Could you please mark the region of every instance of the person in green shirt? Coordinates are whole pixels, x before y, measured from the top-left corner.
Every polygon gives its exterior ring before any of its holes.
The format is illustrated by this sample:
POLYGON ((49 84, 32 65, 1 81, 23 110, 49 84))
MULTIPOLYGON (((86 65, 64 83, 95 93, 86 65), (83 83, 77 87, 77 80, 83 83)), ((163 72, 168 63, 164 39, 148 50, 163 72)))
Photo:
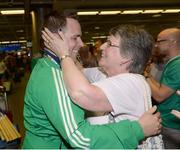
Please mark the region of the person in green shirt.
POLYGON ((158 108, 159 112, 161 113, 163 129, 162 130, 163 139, 165 148, 170 149, 176 149, 180 148, 180 119, 175 116, 171 113, 172 111, 173 110, 180 111, 180 96, 178 96, 176 92, 180 87, 180 29, 176 28, 169 28, 162 31, 158 34, 156 44, 155 46, 159 49, 161 53, 163 53, 168 61, 165 66, 160 80, 160 83, 155 80, 151 77, 147 78, 147 80, 152 90, 152 95, 155 100, 159 103, 158 108))
MULTIPOLYGON (((136 148, 139 141, 145 137, 159 133, 161 128, 160 122, 161 120, 158 113, 154 114, 156 110, 155 107, 146 113, 137 121, 133 121, 125 120, 118 123, 114 123, 100 126, 98 125, 91 125, 84 119, 84 109, 73 103, 68 93, 63 80, 63 73, 61 68, 60 61, 56 55, 51 51, 45 48, 45 57, 39 60, 33 70, 27 86, 24 104, 24 123, 26 132, 22 148, 42 148, 47 149, 66 148, 68 149, 73 148, 77 149, 82 148, 82 149, 89 148, 107 148, 115 149, 128 148, 136 148)), ((46 19, 44 26, 51 30, 56 36, 59 36, 58 32, 61 30, 65 33, 69 48, 72 48, 71 57, 75 58, 79 48, 83 46, 81 38, 81 30, 80 25, 74 14, 70 13, 59 14, 53 11, 46 19)))

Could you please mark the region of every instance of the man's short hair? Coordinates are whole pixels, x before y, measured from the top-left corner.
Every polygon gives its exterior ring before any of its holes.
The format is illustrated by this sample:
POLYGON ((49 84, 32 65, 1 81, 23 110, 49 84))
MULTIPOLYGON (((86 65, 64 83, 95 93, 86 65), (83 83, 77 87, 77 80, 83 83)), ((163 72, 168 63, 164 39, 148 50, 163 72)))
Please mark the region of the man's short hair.
POLYGON ((57 31, 63 29, 66 25, 67 21, 66 18, 72 18, 76 20, 78 20, 77 13, 73 10, 66 10, 63 12, 53 11, 49 13, 49 14, 45 16, 44 27, 48 28, 51 32, 55 33, 59 32, 57 31))

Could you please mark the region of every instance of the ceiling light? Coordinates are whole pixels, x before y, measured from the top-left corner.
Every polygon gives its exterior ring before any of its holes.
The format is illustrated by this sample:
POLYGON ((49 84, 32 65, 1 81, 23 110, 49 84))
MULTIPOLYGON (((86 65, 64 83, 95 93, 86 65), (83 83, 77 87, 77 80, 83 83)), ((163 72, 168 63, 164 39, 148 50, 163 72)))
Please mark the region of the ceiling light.
POLYGON ((95 36, 91 38, 94 39, 100 39, 98 38, 102 39, 107 38, 107 36, 95 36))
POLYGON ((121 13, 122 14, 138 14, 143 12, 143 10, 126 10, 121 13))
POLYGON ((6 44, 10 43, 10 41, 2 41, 1 44, 6 44))
POLYGON ((80 11, 76 13, 79 15, 112 15, 121 14, 119 13, 124 14, 141 14, 139 13, 146 14, 161 13, 176 13, 180 12, 180 9, 165 9, 167 10, 159 9, 154 9, 150 10, 126 10, 122 11, 116 10, 109 11, 111 10, 107 11, 80 11))
POLYGON ((24 37, 19 37, 19 39, 23 40, 24 39, 26 38, 24 37))
POLYGON ((161 14, 155 14, 151 16, 155 18, 157 17, 161 17, 161 14))
POLYGON ((78 15, 96 15, 100 12, 96 11, 90 11, 84 12, 86 11, 80 11, 82 12, 77 12, 78 15))
POLYGON ((25 11, 23 10, 4 10, 0 11, 1 14, 6 15, 20 14, 24 14, 25 11))
POLYGON ((101 28, 97 26, 93 28, 97 30, 101 28))
POLYGON ((94 45, 94 42, 87 42, 84 44, 88 45, 92 45, 90 44, 94 45))
POLYGON ((141 13, 145 14, 158 13, 163 12, 163 10, 145 10, 141 13))
POLYGON ((168 9, 166 10, 165 10, 161 13, 176 13, 180 12, 180 9, 168 9))
POLYGON ((11 41, 11 43, 16 44, 14 43, 19 43, 19 41, 11 41))
POLYGON ((113 15, 121 13, 121 11, 102 11, 98 14, 101 15, 113 15))
POLYGON ((17 33, 23 33, 25 31, 21 29, 22 30, 16 30, 17 33))
POLYGON ((26 43, 28 41, 26 40, 19 40, 19 43, 26 43))
POLYGON ((21 46, 22 49, 25 49, 27 47, 25 46, 21 46))

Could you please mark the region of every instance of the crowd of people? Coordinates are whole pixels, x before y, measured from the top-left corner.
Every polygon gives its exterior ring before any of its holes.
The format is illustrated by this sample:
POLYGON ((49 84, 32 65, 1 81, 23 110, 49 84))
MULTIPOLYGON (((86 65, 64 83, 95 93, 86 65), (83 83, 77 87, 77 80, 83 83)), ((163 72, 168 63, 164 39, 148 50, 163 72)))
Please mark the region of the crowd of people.
POLYGON ((0 85, 5 86, 5 87, 8 93, 11 89, 12 83, 15 82, 20 82, 25 72, 25 71, 29 70, 29 65, 30 59, 26 53, 20 55, 19 56, 17 52, 0 52, 0 85))
POLYGON ((107 40, 103 43, 97 44, 98 54, 92 53, 90 47, 84 45, 81 39, 82 31, 75 13, 69 12, 62 13, 52 12, 45 19, 42 35, 44 42, 44 55, 36 64, 31 74, 26 91, 24 105, 24 121, 26 132, 22 148, 68 148, 101 148, 147 149, 179 148, 180 143, 179 138, 179 134, 180 120, 177 115, 180 110, 180 97, 176 92, 180 87, 180 56, 179 47, 180 31, 177 27, 164 30, 158 35, 157 41, 154 42, 153 38, 145 29, 132 25, 121 25, 111 28, 107 40), (151 70, 156 65, 163 64, 161 70, 162 74, 160 78, 154 75, 151 70), (158 48, 159 52, 157 57, 164 56, 164 60, 152 59, 153 48, 158 48), (151 96, 158 106, 152 106, 151 96))

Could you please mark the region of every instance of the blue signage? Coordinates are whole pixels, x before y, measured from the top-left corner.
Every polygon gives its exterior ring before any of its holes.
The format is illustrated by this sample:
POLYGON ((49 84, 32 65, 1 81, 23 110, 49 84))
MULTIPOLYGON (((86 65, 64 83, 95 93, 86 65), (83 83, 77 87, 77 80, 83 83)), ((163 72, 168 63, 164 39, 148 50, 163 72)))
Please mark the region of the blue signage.
POLYGON ((16 51, 21 49, 21 45, 19 44, 8 44, 4 45, 0 45, 0 52, 5 52, 16 51))

